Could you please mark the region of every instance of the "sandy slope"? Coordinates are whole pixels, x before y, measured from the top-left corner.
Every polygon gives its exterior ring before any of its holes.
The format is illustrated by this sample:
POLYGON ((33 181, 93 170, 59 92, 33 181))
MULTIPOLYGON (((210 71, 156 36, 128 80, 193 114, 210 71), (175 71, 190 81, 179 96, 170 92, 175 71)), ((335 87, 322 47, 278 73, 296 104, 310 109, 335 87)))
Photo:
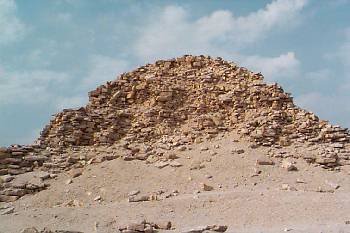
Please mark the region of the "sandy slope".
MULTIPOLYGON (((0 233, 20 232, 22 228, 34 226, 38 228, 49 227, 53 229, 76 230, 87 232, 117 232, 117 227, 124 224, 145 219, 156 222, 170 220, 175 228, 172 232, 181 232, 185 229, 210 224, 223 224, 229 226, 228 232, 281 232, 285 231, 294 232, 350 232, 350 227, 345 222, 350 220, 350 182, 349 167, 342 167, 341 171, 328 171, 300 160, 295 161, 299 171, 287 171, 279 166, 280 159, 273 159, 277 163, 272 166, 255 166, 256 159, 266 155, 266 148, 251 149, 245 141, 234 142, 235 135, 226 135, 212 141, 191 146, 191 150, 175 153, 180 157, 175 160, 184 166, 176 168, 168 166, 160 169, 143 161, 126 161, 118 159, 97 164, 88 165, 81 176, 74 178, 72 184, 66 184, 69 174, 61 174, 51 182, 51 186, 46 190, 32 196, 28 195, 15 202, 15 213, 0 216, 0 233), (162 200, 132 203, 128 202, 128 193, 134 190, 140 190, 140 195, 165 192, 157 196, 162 200), (201 182, 214 187, 213 191, 201 191, 201 182), (282 190, 282 184, 288 184, 291 189, 297 191, 282 190), (237 149, 245 149, 243 154, 231 153, 237 149), (178 195, 165 198, 166 194, 171 194, 178 190, 178 195), (262 171, 258 176, 252 176, 256 170, 262 171), (205 165, 200 169, 192 169, 199 164, 205 165), (96 196, 101 196, 102 201, 95 201, 96 196), (319 187, 328 192, 318 192, 319 187), (335 190, 335 184, 341 186, 335 190), (68 206, 69 200, 74 206, 68 206), (203 151, 207 146, 209 150, 203 151)), ((290 153, 295 153, 295 148, 290 148, 290 153)))

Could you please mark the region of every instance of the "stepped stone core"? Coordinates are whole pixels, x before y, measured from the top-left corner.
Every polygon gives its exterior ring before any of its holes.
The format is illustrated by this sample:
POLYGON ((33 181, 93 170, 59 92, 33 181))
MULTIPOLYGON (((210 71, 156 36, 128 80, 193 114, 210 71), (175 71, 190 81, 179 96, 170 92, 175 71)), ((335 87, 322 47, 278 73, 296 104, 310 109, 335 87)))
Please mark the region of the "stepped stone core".
MULTIPOLYGON (((211 139, 222 133, 233 131, 252 142, 252 146, 289 146, 296 143, 303 143, 321 145, 321 157, 304 158, 311 162, 321 164, 328 168, 348 163, 350 156, 349 141, 350 137, 348 130, 319 119, 316 115, 294 105, 292 97, 276 84, 270 85, 263 83, 263 74, 254 73, 234 63, 207 56, 198 56, 186 55, 172 60, 162 60, 140 67, 133 71, 122 74, 116 79, 98 87, 89 93, 89 101, 87 105, 78 109, 66 109, 55 115, 48 125, 43 129, 40 136, 34 145, 24 146, 16 145, 6 148, 0 148, 0 175, 17 175, 31 171, 35 168, 57 172, 68 169, 79 160, 68 156, 72 151, 87 150, 92 151, 120 143, 126 147, 132 144, 142 145, 146 152, 161 142, 171 148, 178 147, 211 139)), ((32 189, 30 192, 44 188, 40 186, 32 189)), ((138 153, 135 148, 131 154, 138 153)))

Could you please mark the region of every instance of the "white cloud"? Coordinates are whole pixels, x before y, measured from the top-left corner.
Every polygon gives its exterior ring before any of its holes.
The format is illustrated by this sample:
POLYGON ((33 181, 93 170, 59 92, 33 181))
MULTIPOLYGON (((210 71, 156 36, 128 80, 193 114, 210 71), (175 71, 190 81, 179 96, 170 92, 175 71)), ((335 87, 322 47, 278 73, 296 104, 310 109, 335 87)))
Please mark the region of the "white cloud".
POLYGON ((128 70, 129 66, 127 62, 123 60, 100 55, 95 55, 90 58, 90 70, 88 70, 86 78, 81 79, 72 84, 73 79, 71 74, 42 69, 18 71, 9 71, 3 70, 0 65, 0 106, 12 104, 50 104, 60 110, 64 108, 70 108, 84 106, 87 102, 87 91, 94 89, 98 86, 108 81, 116 79, 119 74, 128 70), (69 94, 68 88, 73 89, 74 93, 69 94))
POLYGON ((242 65, 247 66, 248 68, 257 72, 261 72, 264 76, 266 81, 275 82, 282 78, 290 78, 295 76, 299 71, 299 65, 300 63, 293 52, 289 52, 276 57, 272 57, 250 56, 242 58, 242 65))
POLYGON ((0 31, 1 29, 0 36, 0 45, 9 43, 10 42, 14 41, 22 37, 26 30, 26 27, 20 20, 16 15, 17 6, 14 0, 0 0, 0 31))
POLYGON ((72 19, 72 15, 70 13, 64 12, 61 12, 57 13, 57 14, 55 18, 58 22, 66 23, 70 23, 72 19))
POLYGON ((350 28, 346 28, 344 32, 345 36, 345 40, 343 44, 340 47, 337 52, 337 55, 339 59, 340 59, 345 68, 349 71, 350 71, 350 28))
POLYGON ((332 71, 326 68, 322 69, 316 71, 313 71, 305 73, 304 78, 310 81, 323 82, 330 81, 330 80, 332 76, 332 71))
POLYGON ((350 114, 350 101, 346 101, 349 97, 339 92, 332 93, 328 94, 318 92, 306 93, 308 94, 301 95, 295 98, 295 103, 299 106, 310 111, 312 111, 321 117, 322 119, 331 120, 333 124, 339 124, 345 127, 350 127, 350 120, 348 117, 350 114))
POLYGON ((115 80, 119 74, 127 71, 130 67, 128 62, 124 60, 101 55, 94 55, 89 58, 90 68, 87 72, 87 76, 81 80, 81 82, 77 83, 75 90, 76 95, 70 96, 58 96, 56 99, 56 106, 59 111, 65 108, 74 108, 84 106, 88 101, 87 92, 94 89, 98 86, 103 84, 108 81, 115 80))
POLYGON ((116 59, 111 57, 99 55, 95 55, 90 57, 90 69, 87 77, 83 79, 82 83, 82 87, 86 89, 95 89, 99 85, 103 84, 107 81, 115 80, 120 73, 127 71, 129 67, 129 63, 127 61, 120 59, 116 59))
POLYGON ((297 22, 299 17, 299 13, 306 4, 306 0, 277 0, 267 5, 265 8, 242 17, 235 17, 230 11, 224 10, 216 11, 207 16, 204 16, 194 21, 190 21, 190 13, 181 7, 175 6, 169 6, 164 9, 162 13, 154 16, 147 26, 141 29, 139 38, 136 42, 134 48, 135 53, 142 59, 151 59, 168 57, 172 57, 188 53, 201 54, 209 54, 213 55, 225 53, 227 47, 239 49, 241 47, 257 41, 266 37, 269 32, 278 28, 288 27, 289 28, 297 22))
POLYGON ((55 94, 52 90, 57 89, 65 84, 69 78, 67 74, 63 73, 59 73, 47 70, 33 70, 35 71, 15 72, 10 72, 2 71, 0 74, 0 105, 13 104, 18 103, 29 104, 33 104, 44 103, 52 101, 55 94))

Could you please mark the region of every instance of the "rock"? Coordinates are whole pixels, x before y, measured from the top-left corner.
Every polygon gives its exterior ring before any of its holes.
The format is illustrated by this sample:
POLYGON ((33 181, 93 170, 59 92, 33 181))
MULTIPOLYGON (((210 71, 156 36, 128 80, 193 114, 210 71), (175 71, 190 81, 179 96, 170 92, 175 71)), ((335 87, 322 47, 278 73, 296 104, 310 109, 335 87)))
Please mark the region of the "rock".
POLYGON ((212 191, 214 188, 211 186, 204 183, 202 183, 202 190, 205 191, 212 191))
POLYGON ((336 163, 337 159, 335 158, 331 158, 319 157, 318 159, 317 157, 315 162, 319 164, 323 164, 336 163))
POLYGON ((2 192, 6 195, 9 196, 18 196, 20 197, 26 194, 26 190, 25 189, 21 189, 11 188, 10 189, 6 189, 2 192))
POLYGON ((287 160, 283 160, 281 166, 283 168, 287 170, 288 171, 295 171, 299 170, 297 168, 291 161, 287 160))
POLYGON ((266 158, 261 158, 256 160, 256 165, 272 165, 276 164, 270 159, 266 158))
POLYGON ((100 196, 96 196, 94 199, 94 201, 101 201, 102 199, 102 197, 100 196))
POLYGON ((173 160, 179 158, 175 153, 170 153, 166 155, 167 159, 173 160))
POLYGON ((155 228, 158 229, 166 230, 170 230, 172 226, 172 223, 169 221, 165 221, 167 222, 157 223, 155 224, 155 228))
POLYGON ((190 170, 197 170, 198 168, 198 170, 206 167, 205 166, 204 164, 203 164, 199 161, 193 161, 190 167, 190 170))
POLYGON ((288 184, 282 184, 281 190, 292 191, 297 191, 297 189, 296 188, 291 186, 288 184))
POLYGON ((16 177, 9 175, 4 175, 0 177, 0 181, 1 180, 6 183, 7 182, 13 181, 12 180, 16 177))
POLYGON ((129 202, 138 202, 149 201, 152 199, 148 196, 130 196, 128 199, 129 202))
POLYGON ((0 202, 12 202, 16 201, 19 197, 20 196, 14 196, 0 195, 0 202))
POLYGON ((218 232, 225 232, 228 228, 227 226, 223 225, 210 225, 212 226, 207 226, 206 230, 208 230, 218 232))
POLYGON ((344 148, 344 144, 342 143, 334 143, 330 145, 334 148, 340 148, 338 149, 344 148))
POLYGON ((153 165, 156 167, 160 169, 161 169, 169 165, 169 163, 167 162, 160 161, 158 162, 157 162, 153 165))
POLYGON ((316 191, 316 192, 325 193, 334 193, 335 190, 334 189, 326 188, 319 186, 316 191))
POLYGON ((181 167, 182 165, 182 164, 176 161, 172 161, 168 164, 172 167, 181 167))
POLYGON ((202 226, 194 228, 190 230, 186 230, 182 232, 184 233, 196 233, 213 232, 225 232, 228 228, 227 226, 223 225, 210 225, 208 226, 202 226))
POLYGON ((36 176, 41 179, 44 180, 49 179, 47 178, 51 178, 51 174, 47 172, 43 171, 38 171, 40 172, 37 172, 35 176, 36 176))
POLYGON ((81 173, 83 172, 82 169, 74 169, 70 171, 70 174, 72 178, 75 178, 83 174, 81 173))
POLYGON ((145 228, 145 224, 141 223, 140 224, 136 223, 132 223, 132 224, 127 225, 126 230, 129 230, 139 232, 144 232, 145 228))
POLYGON ((25 159, 27 161, 36 162, 34 161, 43 162, 49 159, 45 156, 38 155, 34 156, 34 155, 32 156, 25 156, 24 160, 25 159))
POLYGON ((234 151, 238 154, 241 154, 245 152, 245 150, 243 149, 238 149, 234 151))
POLYGON ((179 151, 184 151, 188 148, 185 146, 180 146, 176 149, 179 151))
POLYGON ((128 194, 129 198, 131 196, 134 196, 140 193, 140 191, 138 190, 132 190, 134 191, 130 191, 128 194))
POLYGON ((39 233, 39 231, 34 227, 30 227, 32 228, 26 228, 21 231, 21 233, 39 233))
POLYGON ((331 187, 331 188, 336 189, 340 188, 340 185, 336 183, 326 180, 325 183, 331 187))
POLYGON ((69 179, 65 181, 65 185, 66 183, 67 185, 73 183, 73 180, 71 179, 69 179))
POLYGON ((8 208, 7 208, 3 210, 0 211, 0 215, 12 214, 14 212, 15 208, 14 207, 10 207, 8 208))

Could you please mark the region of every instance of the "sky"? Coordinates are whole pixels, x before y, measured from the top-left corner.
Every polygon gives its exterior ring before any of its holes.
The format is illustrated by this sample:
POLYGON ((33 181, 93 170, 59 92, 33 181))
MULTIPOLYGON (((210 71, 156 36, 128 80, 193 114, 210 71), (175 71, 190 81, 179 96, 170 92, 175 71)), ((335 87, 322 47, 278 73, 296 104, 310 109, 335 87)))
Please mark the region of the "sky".
POLYGON ((116 79, 120 73, 132 70, 137 67, 157 60, 174 58, 185 54, 219 56, 256 72, 262 72, 267 83, 277 82, 288 92, 292 93, 297 105, 315 113, 322 118, 345 127, 350 127, 350 0, 225 0, 220 1, 204 0, 55 0, 46 1, 37 0, 0 0, 0 146, 32 143, 39 135, 41 129, 47 124, 54 114, 65 108, 73 108, 85 105, 88 99, 87 93, 107 81, 116 79))

